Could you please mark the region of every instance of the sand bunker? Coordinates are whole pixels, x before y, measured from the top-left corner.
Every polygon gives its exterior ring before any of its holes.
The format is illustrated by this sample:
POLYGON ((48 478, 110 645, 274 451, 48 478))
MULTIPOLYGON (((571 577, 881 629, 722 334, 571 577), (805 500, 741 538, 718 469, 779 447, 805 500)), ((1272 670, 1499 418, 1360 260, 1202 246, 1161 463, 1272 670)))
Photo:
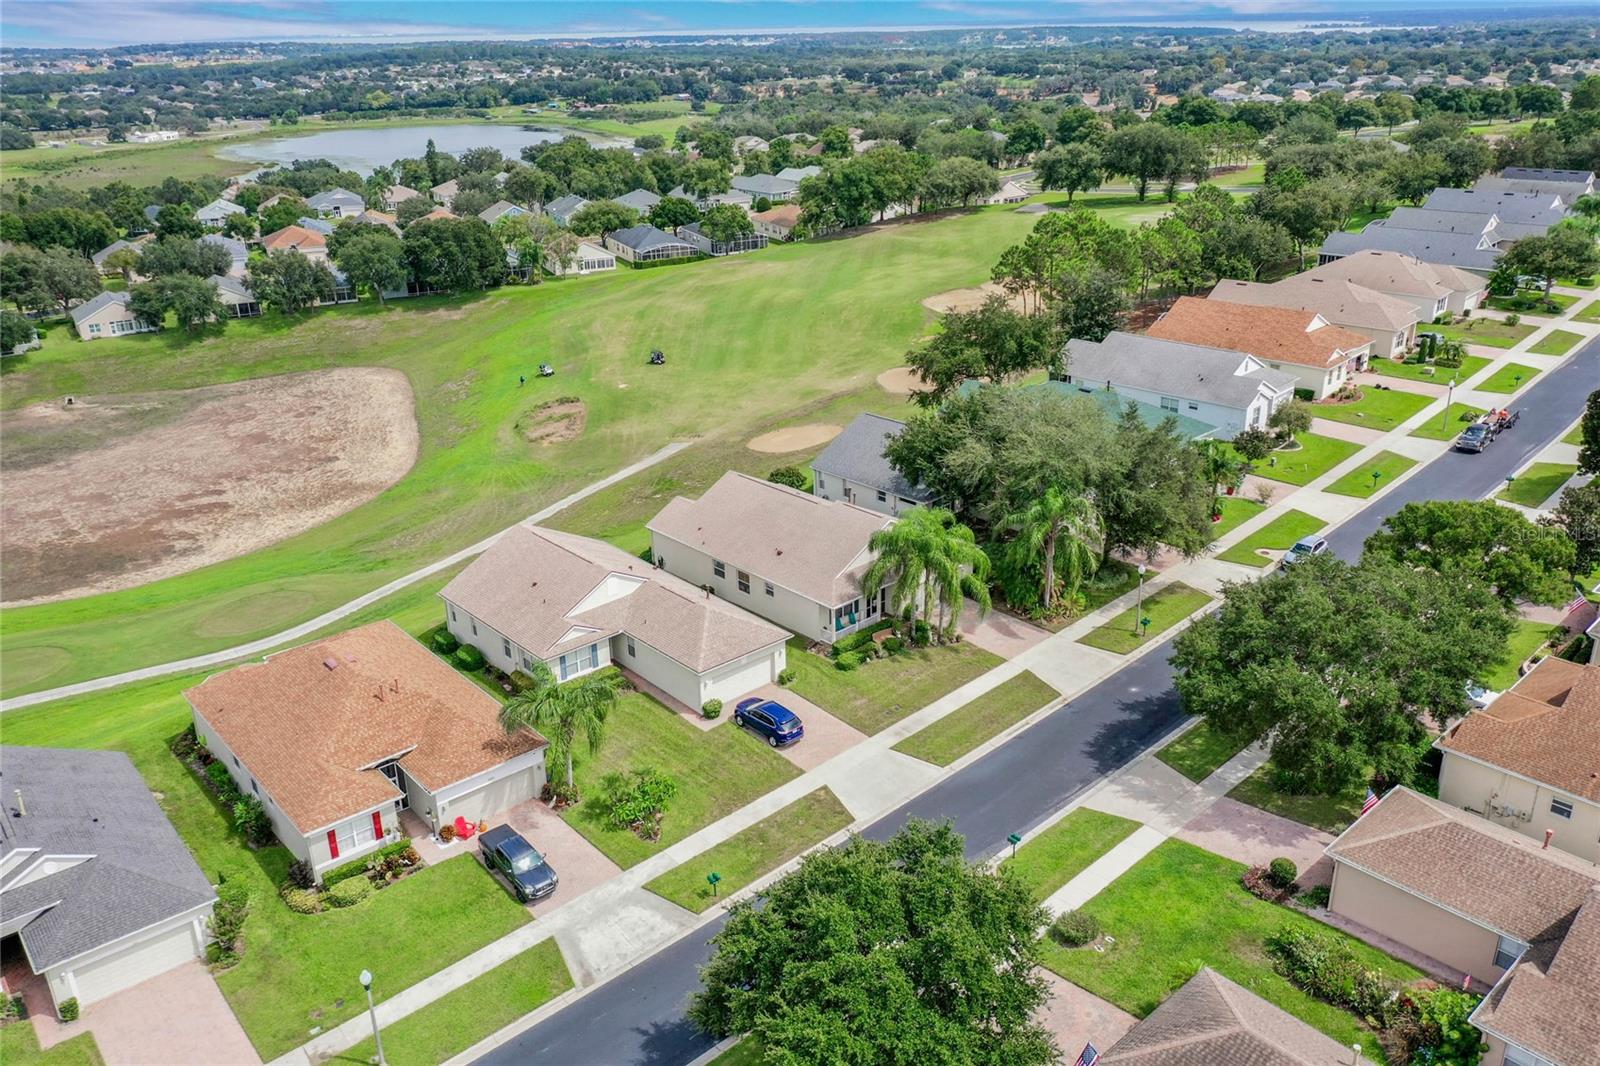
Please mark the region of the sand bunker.
POLYGON ((20 446, 8 454, 0 516, 3 596, 8 605, 53 600, 131 587, 246 554, 335 518, 376 496, 403 477, 417 459, 418 437, 412 393, 404 373, 380 368, 347 368, 268 378, 185 391, 126 397, 78 397, 71 408, 59 402, 38 404, 6 417, 5 437, 20 446))
POLYGON ((772 454, 785 454, 819 447, 831 440, 841 432, 842 427, 832 424, 811 424, 785 428, 759 435, 748 442, 747 447, 754 451, 772 454))
POLYGON ((969 312, 977 309, 991 296, 1007 297, 1010 306, 1017 311, 1024 310, 1021 295, 1008 297, 1005 290, 995 282, 988 282, 975 287, 953 289, 925 298, 920 302, 927 308, 941 314, 953 312, 969 312))
POLYGON ((876 381, 879 386, 892 395, 908 396, 927 391, 932 387, 922 381, 916 370, 909 367, 897 367, 883 372, 877 376, 876 381))
POLYGON ((574 440, 581 436, 586 424, 586 407, 581 400, 571 397, 567 397, 543 403, 517 424, 528 442, 546 446, 574 440))

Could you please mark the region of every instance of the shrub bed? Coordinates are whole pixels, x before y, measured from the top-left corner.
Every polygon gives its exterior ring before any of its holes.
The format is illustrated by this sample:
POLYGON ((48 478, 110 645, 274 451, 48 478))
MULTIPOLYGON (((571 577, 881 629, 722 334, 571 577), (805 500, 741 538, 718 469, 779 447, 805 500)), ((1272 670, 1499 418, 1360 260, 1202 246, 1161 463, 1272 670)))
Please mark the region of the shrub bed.
POLYGON ((1049 927, 1049 936, 1058 942, 1069 947, 1080 947, 1091 943, 1101 936, 1101 926, 1099 921, 1094 915, 1076 909, 1062 913, 1049 927))

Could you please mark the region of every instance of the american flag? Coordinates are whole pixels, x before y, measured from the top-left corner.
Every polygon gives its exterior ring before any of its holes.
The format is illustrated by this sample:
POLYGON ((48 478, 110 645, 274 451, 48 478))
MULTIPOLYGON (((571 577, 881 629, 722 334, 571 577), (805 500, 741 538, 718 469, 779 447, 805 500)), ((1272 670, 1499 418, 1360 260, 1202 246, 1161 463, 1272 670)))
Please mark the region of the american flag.
POLYGON ((1369 785, 1361 810, 1361 815, 1366 814, 1378 802, 1379 797, 1369 785))
POLYGON ((1563 609, 1563 614, 1569 614, 1585 603, 1587 598, 1584 588, 1580 583, 1574 581, 1573 584, 1576 594, 1574 598, 1566 603, 1563 609))
POLYGON ((1092 1043, 1087 1043, 1077 1059, 1072 1066, 1092 1066, 1100 1060, 1100 1053, 1092 1043))

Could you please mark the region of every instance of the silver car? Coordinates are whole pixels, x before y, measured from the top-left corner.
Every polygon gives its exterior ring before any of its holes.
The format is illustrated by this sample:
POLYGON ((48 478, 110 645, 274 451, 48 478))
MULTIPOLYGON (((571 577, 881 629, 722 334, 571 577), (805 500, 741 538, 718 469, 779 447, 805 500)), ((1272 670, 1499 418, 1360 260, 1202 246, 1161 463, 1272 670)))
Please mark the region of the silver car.
POLYGON ((1318 535, 1309 535, 1300 539, 1286 552, 1281 561, 1281 565, 1285 567, 1293 565, 1311 557, 1325 553, 1328 549, 1328 543, 1325 537, 1318 535))

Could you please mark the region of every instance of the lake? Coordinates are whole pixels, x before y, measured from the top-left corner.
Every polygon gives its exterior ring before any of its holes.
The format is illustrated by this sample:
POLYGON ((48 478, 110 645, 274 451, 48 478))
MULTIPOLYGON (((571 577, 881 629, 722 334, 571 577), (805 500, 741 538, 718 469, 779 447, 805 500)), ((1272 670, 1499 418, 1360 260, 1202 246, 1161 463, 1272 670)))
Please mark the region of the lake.
POLYGON ((430 137, 439 151, 455 155, 471 148, 488 146, 500 149, 508 158, 518 158, 522 147, 559 140, 568 136, 582 136, 598 147, 624 146, 630 142, 620 139, 599 137, 578 131, 507 124, 477 123, 442 124, 376 128, 353 127, 299 135, 290 135, 229 145, 217 151, 221 157, 250 162, 288 164, 297 159, 322 158, 365 175, 400 158, 422 157, 430 137))

